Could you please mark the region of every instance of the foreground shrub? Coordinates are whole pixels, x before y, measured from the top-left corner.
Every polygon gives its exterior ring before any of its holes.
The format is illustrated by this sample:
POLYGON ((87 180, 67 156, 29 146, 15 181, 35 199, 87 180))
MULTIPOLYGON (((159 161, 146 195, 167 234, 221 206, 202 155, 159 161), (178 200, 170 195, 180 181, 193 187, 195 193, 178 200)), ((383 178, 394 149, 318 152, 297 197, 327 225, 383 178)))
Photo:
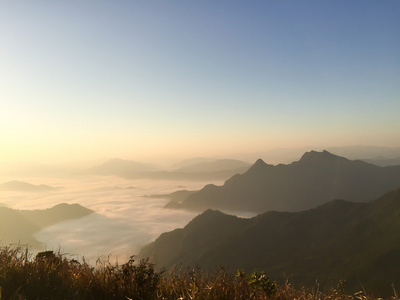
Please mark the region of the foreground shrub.
POLYGON ((161 272, 155 272, 154 265, 144 260, 135 265, 133 258, 123 265, 113 265, 98 261, 95 269, 84 261, 82 263, 72 259, 68 259, 59 253, 47 252, 44 256, 42 252, 34 258, 25 250, 20 247, 10 247, 0 248, 0 286, 2 290, 2 299, 131 299, 156 299, 157 288, 159 284, 161 272))
MULTIPOLYGON (((255 272, 247 275, 244 271, 238 271, 236 275, 231 275, 225 269, 220 268, 213 273, 205 273, 199 268, 183 270, 174 270, 170 272, 156 271, 154 265, 145 259, 136 264, 132 256, 127 263, 120 265, 113 265, 108 262, 97 261, 95 268, 85 262, 81 262, 50 251, 41 253, 34 257, 25 249, 19 246, 15 247, 0 247, 0 300, 29 299, 35 300, 44 299, 125 299, 238 299, 353 299, 375 299, 367 296, 362 291, 352 295, 346 295, 342 282, 327 294, 321 293, 318 288, 312 289, 295 289, 288 283, 279 286, 273 282, 263 273, 255 272)), ((391 299, 398 299, 395 291, 395 297, 391 299)))

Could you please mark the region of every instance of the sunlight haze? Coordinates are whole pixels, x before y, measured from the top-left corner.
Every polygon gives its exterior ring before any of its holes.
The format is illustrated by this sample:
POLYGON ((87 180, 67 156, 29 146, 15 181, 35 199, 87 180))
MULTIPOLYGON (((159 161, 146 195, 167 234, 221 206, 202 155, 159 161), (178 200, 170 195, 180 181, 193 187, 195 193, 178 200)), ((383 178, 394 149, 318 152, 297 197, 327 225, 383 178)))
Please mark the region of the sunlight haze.
POLYGON ((0 2, 0 161, 19 161, 60 163, 117 157, 150 162, 202 156, 217 156, 270 150, 275 148, 344 146, 359 145, 400 147, 400 18, 400 5, 398 1, 300 1, 50 1, 6 1, 0 2))

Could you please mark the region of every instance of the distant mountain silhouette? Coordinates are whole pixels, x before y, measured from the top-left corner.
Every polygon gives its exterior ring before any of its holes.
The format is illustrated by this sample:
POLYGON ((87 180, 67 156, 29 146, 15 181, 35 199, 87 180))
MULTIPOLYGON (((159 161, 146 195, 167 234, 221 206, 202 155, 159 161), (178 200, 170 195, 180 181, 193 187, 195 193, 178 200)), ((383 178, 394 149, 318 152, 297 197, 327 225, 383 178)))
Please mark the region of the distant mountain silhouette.
POLYGON ((202 211, 209 208, 230 211, 247 211, 261 213, 269 210, 288 211, 297 211, 312 208, 334 199, 343 199, 358 202, 369 201, 375 199, 384 193, 400 187, 400 166, 386 167, 380 167, 361 161, 353 161, 332 154, 326 151, 320 152, 311 151, 304 154, 299 161, 286 165, 281 164, 276 166, 269 165, 260 159, 245 173, 241 175, 236 175, 227 180, 223 186, 207 185, 198 192, 188 196, 178 207, 184 209, 202 211))
POLYGON ((353 160, 358 159, 362 160, 367 159, 374 159, 379 156, 382 156, 389 159, 400 157, 400 147, 395 148, 371 146, 357 145, 356 146, 334 147, 315 148, 315 147, 283 148, 277 148, 266 151, 253 153, 237 153, 224 158, 232 158, 247 161, 254 161, 261 157, 266 162, 273 165, 281 163, 287 164, 297 160, 304 153, 313 150, 321 151, 324 149, 333 154, 353 160))
POLYGON ((87 172, 91 174, 100 175, 113 175, 125 177, 129 176, 136 173, 145 172, 151 172, 156 170, 152 165, 147 164, 115 158, 108 161, 102 164, 88 169, 87 172))
POLYGON ((400 147, 390 148, 391 147, 368 146, 360 145, 355 146, 335 147, 326 148, 328 151, 337 155, 345 157, 349 159, 373 159, 380 156, 390 159, 396 158, 400 157, 400 147))
POLYGON ((48 209, 42 210, 17 210, 5 207, 0 207, 0 244, 4 246, 13 243, 29 244, 31 246, 38 246, 41 244, 31 236, 44 227, 50 226, 63 221, 83 217, 94 212, 78 204, 67 204, 63 203, 48 209))
POLYGON ((187 167, 192 165, 210 162, 217 160, 215 158, 205 157, 193 157, 195 158, 191 158, 176 162, 177 163, 172 164, 171 168, 173 169, 177 169, 187 167))
POLYGON ((0 184, 0 191, 11 191, 28 192, 32 192, 49 191, 53 190, 56 188, 46 185, 34 185, 26 182, 16 181, 10 181, 2 184, 0 184))
POLYGON ((78 204, 71 204, 61 203, 51 208, 42 210, 20 210, 19 213, 28 220, 42 228, 64 221, 68 220, 82 217, 93 213, 93 211, 78 204))
POLYGON ((143 178, 148 179, 188 180, 200 180, 225 179, 237 174, 245 172, 249 167, 250 165, 244 162, 233 160, 220 160, 198 163, 190 165, 171 171, 160 171, 149 165, 144 164, 131 161, 127 161, 119 159, 113 159, 101 165, 93 167, 87 170, 87 173, 98 175, 113 175, 133 179, 139 179, 143 178))
POLYGON ((175 204, 178 204, 184 201, 188 196, 197 192, 197 191, 180 190, 175 192, 168 194, 146 195, 145 197, 158 198, 167 199, 171 201, 164 207, 166 208, 175 208, 175 204))
POLYGON ((39 242, 32 237, 32 234, 42 229, 37 225, 33 223, 25 218, 16 210, 10 208, 4 207, 0 207, 0 246, 6 246, 12 243, 17 243, 28 244, 34 246, 38 246, 39 242))
POLYGON ((393 166, 400 165, 400 157, 398 158, 392 158, 390 159, 382 157, 376 157, 378 158, 370 159, 361 159, 364 161, 368 163, 383 167, 388 166, 393 166))
POLYGON ((369 292, 377 291, 392 294, 391 284, 400 285, 398 273, 400 265, 400 193, 400 189, 388 193, 371 203, 354 203, 341 200, 335 200, 310 210, 299 212, 268 212, 247 220, 224 214, 218 211, 208 210, 195 218, 183 228, 162 234, 156 241, 143 248, 137 258, 149 257, 160 267, 169 269, 175 266, 200 266, 206 270, 212 270, 219 265, 227 267, 233 272, 237 269, 265 271, 273 280, 284 281, 287 277, 292 284, 312 286, 317 281, 321 284, 321 288, 335 286, 339 280, 346 280, 350 290, 355 291, 362 289, 361 283, 369 292))
POLYGON ((174 170, 176 172, 216 172, 230 170, 234 170, 238 173, 242 173, 246 171, 251 165, 245 162, 237 160, 231 159, 221 159, 219 160, 197 163, 190 165, 174 170))

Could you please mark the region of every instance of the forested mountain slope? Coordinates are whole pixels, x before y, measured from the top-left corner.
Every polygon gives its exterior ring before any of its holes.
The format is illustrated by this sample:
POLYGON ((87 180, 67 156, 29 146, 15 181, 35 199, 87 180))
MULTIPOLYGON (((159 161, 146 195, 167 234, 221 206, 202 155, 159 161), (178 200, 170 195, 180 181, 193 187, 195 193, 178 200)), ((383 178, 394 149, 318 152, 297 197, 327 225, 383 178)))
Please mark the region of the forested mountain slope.
POLYGON ((151 257, 158 267, 172 268, 174 266, 200 266, 211 271, 219 265, 230 268, 232 272, 241 268, 250 272, 255 270, 264 271, 275 280, 283 281, 288 277, 292 283, 310 286, 317 280, 322 285, 334 285, 340 280, 346 280, 350 289, 361 290, 361 283, 370 291, 381 291, 392 292, 390 284, 394 282, 396 286, 400 286, 400 234, 400 189, 388 193, 371 203, 354 203, 341 200, 332 201, 316 208, 300 212, 279 212, 271 211, 250 219, 243 219, 227 215, 217 211, 208 210, 191 221, 185 228, 162 234, 155 242, 145 247, 139 257, 151 257))

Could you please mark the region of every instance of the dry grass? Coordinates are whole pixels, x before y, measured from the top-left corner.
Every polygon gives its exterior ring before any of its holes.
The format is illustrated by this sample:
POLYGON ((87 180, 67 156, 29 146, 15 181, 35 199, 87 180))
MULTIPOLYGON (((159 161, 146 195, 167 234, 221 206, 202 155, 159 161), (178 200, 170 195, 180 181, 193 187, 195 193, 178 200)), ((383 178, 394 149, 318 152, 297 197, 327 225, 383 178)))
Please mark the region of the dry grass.
MULTIPOLYGON (((362 291, 350 296, 346 294, 341 283, 327 294, 321 293, 318 288, 310 289, 303 288, 295 289, 289 283, 278 285, 270 281, 264 273, 257 273, 247 274, 241 270, 234 275, 230 274, 221 268, 213 273, 203 273, 200 268, 188 270, 174 270, 170 272, 157 272, 152 264, 145 260, 135 263, 132 257, 127 263, 120 265, 114 265, 98 261, 95 268, 85 262, 69 259, 59 253, 47 252, 40 256, 33 257, 25 248, 18 246, 0 247, 0 300, 18 299, 111 299, 223 299, 311 299, 379 299, 365 295, 362 291)), ((398 299, 395 290, 394 296, 389 299, 398 299)))

